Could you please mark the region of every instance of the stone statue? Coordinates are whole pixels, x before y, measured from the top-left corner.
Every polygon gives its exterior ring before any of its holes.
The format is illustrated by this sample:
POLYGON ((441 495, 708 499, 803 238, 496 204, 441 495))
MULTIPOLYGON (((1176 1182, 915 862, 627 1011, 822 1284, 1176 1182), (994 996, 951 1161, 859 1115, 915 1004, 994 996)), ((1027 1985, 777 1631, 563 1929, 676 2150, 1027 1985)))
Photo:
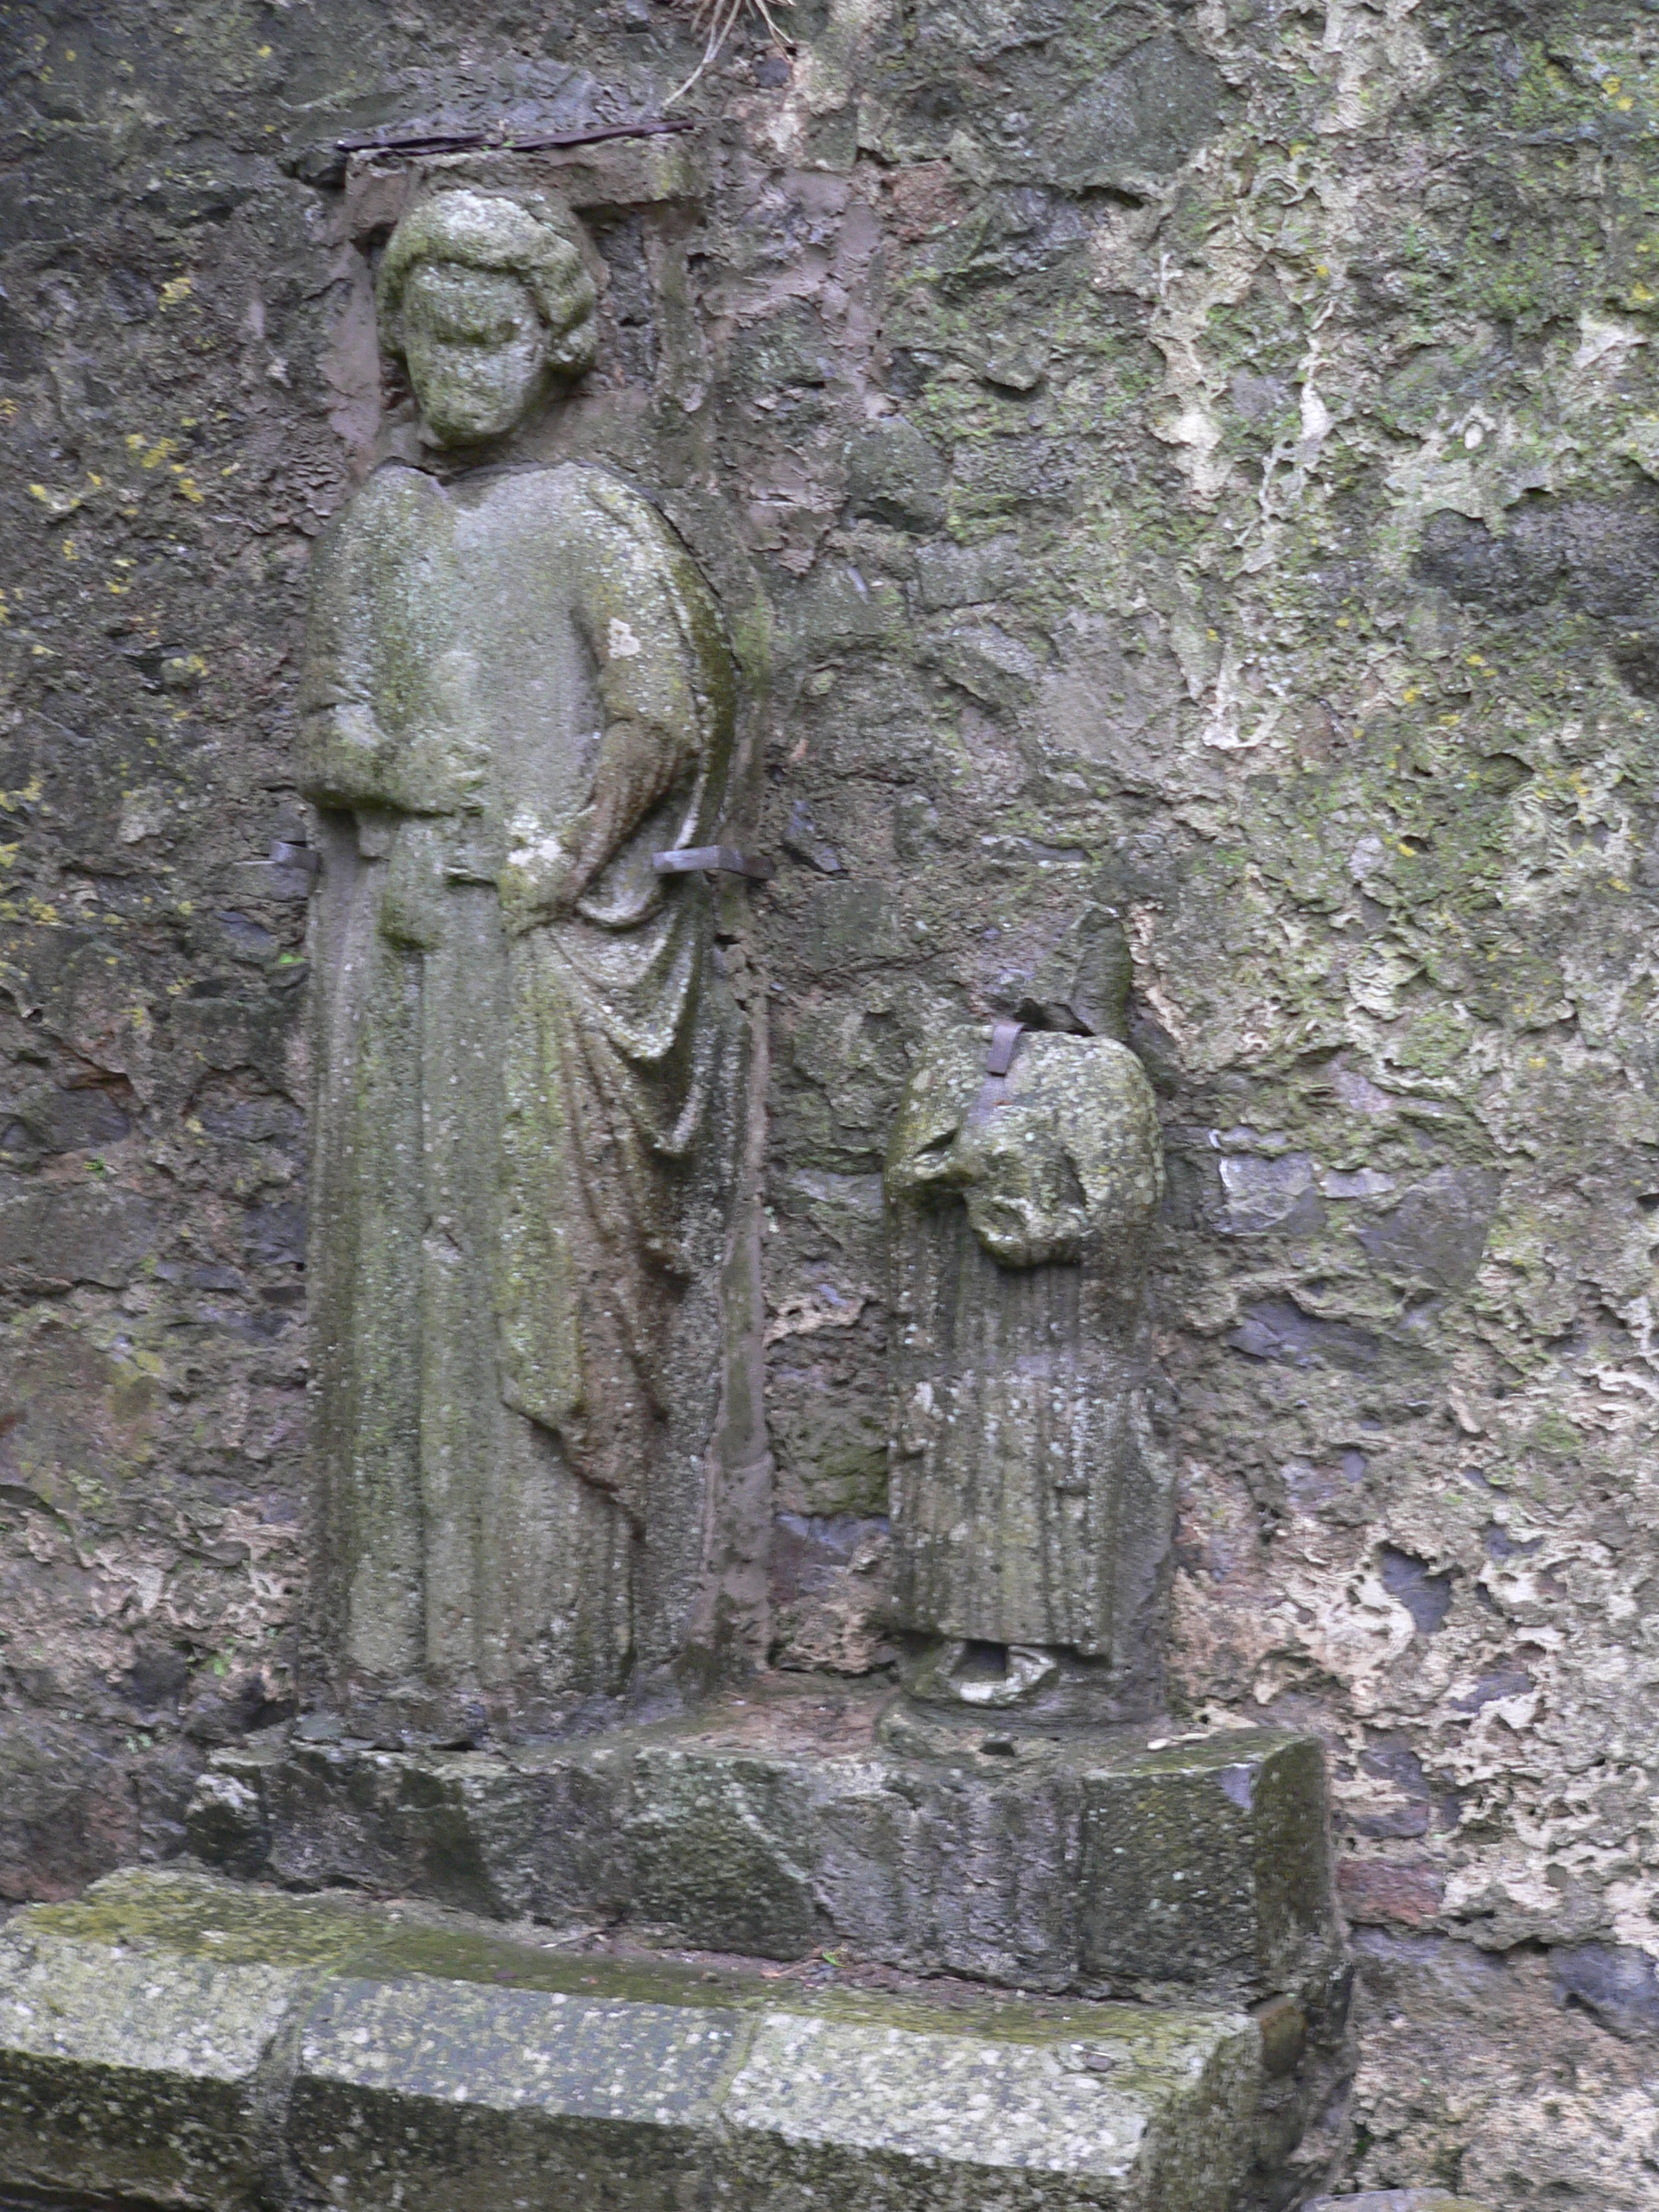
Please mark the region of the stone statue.
POLYGON ((1105 961, 1105 981, 1064 991, 1021 1007, 1027 1021, 1058 1015, 1082 1030, 952 1027, 929 1044, 910 1079, 887 1159, 893 1389, 890 1487, 897 1625, 904 1634, 904 1681, 913 1696, 980 1708, 1038 1703, 1100 1719, 1131 1716, 1156 1702, 1158 1618, 1170 1532, 1167 1487, 1149 1440, 1144 1281, 1164 1172, 1154 1097, 1141 1063, 1122 1042, 1128 951, 1116 922, 1092 909, 1084 932, 1105 961))
POLYGON ((416 204, 391 236, 378 283, 383 343, 405 358, 430 464, 382 466, 318 546, 302 689, 302 782, 331 830, 315 929, 316 1097, 312 1192, 316 1433, 325 1497, 325 1621, 344 1694, 429 1732, 497 1720, 532 1727, 671 1655, 692 1601, 719 1351, 709 1281, 718 1266, 734 1026, 713 970, 708 880, 654 871, 655 850, 710 841, 721 808, 734 734, 734 673, 715 605, 682 543, 645 498, 598 466, 511 464, 497 442, 594 360, 596 302, 574 219, 557 205, 456 188, 416 204))

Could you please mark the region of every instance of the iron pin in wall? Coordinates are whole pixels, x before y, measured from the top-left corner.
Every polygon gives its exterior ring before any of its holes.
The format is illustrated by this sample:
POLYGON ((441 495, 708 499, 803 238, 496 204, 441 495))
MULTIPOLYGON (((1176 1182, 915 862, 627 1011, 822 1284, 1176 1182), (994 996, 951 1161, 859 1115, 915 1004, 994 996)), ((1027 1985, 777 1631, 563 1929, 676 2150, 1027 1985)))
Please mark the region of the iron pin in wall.
POLYGON ((658 851, 652 856, 653 868, 659 874, 675 874, 704 871, 737 874, 754 881, 768 880, 775 872, 772 862, 764 856, 747 855, 731 846, 721 845, 658 851))
POLYGON ((1004 1020, 995 1022, 986 1062, 986 1072, 992 1077, 1003 1077, 1008 1073, 1020 1037, 1024 1033, 1025 1025, 1018 1021, 1004 1020))

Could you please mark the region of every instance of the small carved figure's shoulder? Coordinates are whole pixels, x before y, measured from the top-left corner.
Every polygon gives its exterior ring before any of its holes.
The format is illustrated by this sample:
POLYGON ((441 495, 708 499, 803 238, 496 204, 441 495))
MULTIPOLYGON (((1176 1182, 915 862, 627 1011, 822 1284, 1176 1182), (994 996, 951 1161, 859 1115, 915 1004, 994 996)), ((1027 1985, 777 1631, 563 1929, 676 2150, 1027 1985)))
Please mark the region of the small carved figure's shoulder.
POLYGON ((1156 1125, 1157 1115, 1155 1095, 1143 1063, 1127 1044, 1104 1036, 1079 1039, 1078 1071, 1085 1088, 1099 1099, 1117 1101, 1121 1107, 1156 1125))
POLYGON ((898 1187, 911 1160, 950 1137, 969 1111, 984 1083, 984 1061, 990 1034, 988 1026, 955 1025, 937 1031, 927 1039, 912 1068, 890 1138, 887 1159, 890 1195, 898 1187))
POLYGON ((1100 1035, 1077 1040, 1100 1080, 1138 1090, 1149 1084, 1145 1069, 1138 1055, 1123 1041, 1100 1035))
POLYGON ((1052 1100, 1058 1128, 1092 1206, 1114 1192, 1116 1205, 1130 1188, 1143 1209, 1155 1205, 1163 1185, 1162 1141, 1155 1095, 1141 1060, 1127 1046, 1108 1038, 1066 1039, 1070 1050, 1054 1057, 1052 1100))

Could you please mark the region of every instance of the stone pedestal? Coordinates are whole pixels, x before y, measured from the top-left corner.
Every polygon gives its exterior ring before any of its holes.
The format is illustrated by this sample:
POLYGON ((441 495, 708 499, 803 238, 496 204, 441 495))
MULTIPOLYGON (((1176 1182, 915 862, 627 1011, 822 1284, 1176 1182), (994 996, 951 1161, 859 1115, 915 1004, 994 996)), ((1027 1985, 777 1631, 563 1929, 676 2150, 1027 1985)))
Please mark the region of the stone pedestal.
POLYGON ((993 1721, 954 1732, 910 1720, 892 1693, 806 1682, 721 1704, 693 1718, 506 1751, 398 1751, 283 1737, 257 1750, 220 1753, 198 1789, 189 1823, 197 1853, 225 1870, 300 1888, 346 1885, 508 1918, 593 1919, 651 1941, 788 1960, 840 1946, 907 1971, 952 1973, 1034 1990, 1207 1993, 1250 2003, 1320 1979, 1339 1954, 1325 1844, 1322 1758, 1313 1740, 1249 1729, 1177 1740, 1146 1730, 1007 1735, 993 1721))
POLYGON ((1488 2212, 1488 2208, 1471 2199, 1433 2189, 1411 2188, 1323 2197, 1309 2203, 1304 2212, 1488 2212))
MULTIPOLYGON (((199 1787, 189 1820, 195 1852, 218 1870, 296 1892, 347 1890, 505 1922, 575 1929, 612 1962, 677 1956, 716 1976, 732 1969, 850 1994, 875 1984, 918 1999, 947 1991, 1001 2018, 1010 2004, 1107 2005, 1150 2036, 1220 2012, 1248 2020, 1256 2041, 1254 2083, 1225 2125, 1243 2143, 1206 2205, 1281 2207, 1301 2187, 1295 2146, 1344 2078, 1347 1966, 1331 1887, 1322 1755, 1313 1739, 1263 1730, 1044 1729, 921 1713, 892 1689, 787 1679, 686 1716, 567 1742, 485 1751, 392 1750, 344 1739, 328 1725, 217 1757, 199 1787)), ((787 2025, 766 2049, 778 2109, 842 2110, 842 2126, 879 2130, 889 2094, 918 2094, 900 2064, 884 2087, 885 2043, 850 2043, 834 2091, 817 2087, 828 2030, 787 2025)), ((1185 2203, 1142 2176, 1114 2196, 1098 2175, 1065 2170, 1043 2182, 1045 2203, 1185 2203)), ((998 2182, 953 2171, 954 2203, 1002 2202, 998 2182)), ((789 2165, 791 2190, 830 2174, 823 2145, 789 2165)))
POLYGON ((450 2212, 563 2201, 658 2208, 938 2207, 938 2212, 1278 2212, 1307 2189, 1296 2147, 1344 2080, 1346 1965, 1330 1885, 1321 1754, 1312 1739, 1258 1730, 1046 1732, 920 1718, 893 1693, 804 1681, 585 1740, 491 1751, 385 1750, 314 1729, 216 1757, 190 1813, 195 1851, 216 1870, 133 1872, 100 1885, 77 1905, 30 1909, 0 1930, 0 2174, 29 2190, 228 2212, 339 2201, 360 2212, 450 2212))

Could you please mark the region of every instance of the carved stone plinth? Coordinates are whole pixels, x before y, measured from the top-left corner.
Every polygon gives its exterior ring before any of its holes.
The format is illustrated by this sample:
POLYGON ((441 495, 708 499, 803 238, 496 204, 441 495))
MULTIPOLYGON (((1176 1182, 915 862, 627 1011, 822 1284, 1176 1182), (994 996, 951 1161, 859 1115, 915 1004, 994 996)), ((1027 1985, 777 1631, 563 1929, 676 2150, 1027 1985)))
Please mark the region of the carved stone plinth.
POLYGON ((1411 2188, 1323 2197, 1308 2202, 1304 2212, 1488 2212, 1488 2208, 1474 2200, 1430 2188, 1411 2188))
POLYGON ((994 1723, 945 1737, 912 1721, 882 1729, 892 1694, 802 1684, 677 1721, 502 1752, 390 1752, 359 1744, 286 1741, 216 1756, 192 1807, 191 1834, 198 1853, 224 1868, 305 1887, 346 1884, 512 1918, 596 1917, 658 1941, 789 1959, 841 1945, 908 1971, 956 1973, 1024 1987, 1106 1995, 1155 1988, 1214 1993, 1247 2002, 1319 1984, 1338 1953, 1325 1842, 1322 1757, 1313 1740, 1252 1730, 1168 1743, 1143 1729, 1061 1736, 1004 1735, 994 1723))

